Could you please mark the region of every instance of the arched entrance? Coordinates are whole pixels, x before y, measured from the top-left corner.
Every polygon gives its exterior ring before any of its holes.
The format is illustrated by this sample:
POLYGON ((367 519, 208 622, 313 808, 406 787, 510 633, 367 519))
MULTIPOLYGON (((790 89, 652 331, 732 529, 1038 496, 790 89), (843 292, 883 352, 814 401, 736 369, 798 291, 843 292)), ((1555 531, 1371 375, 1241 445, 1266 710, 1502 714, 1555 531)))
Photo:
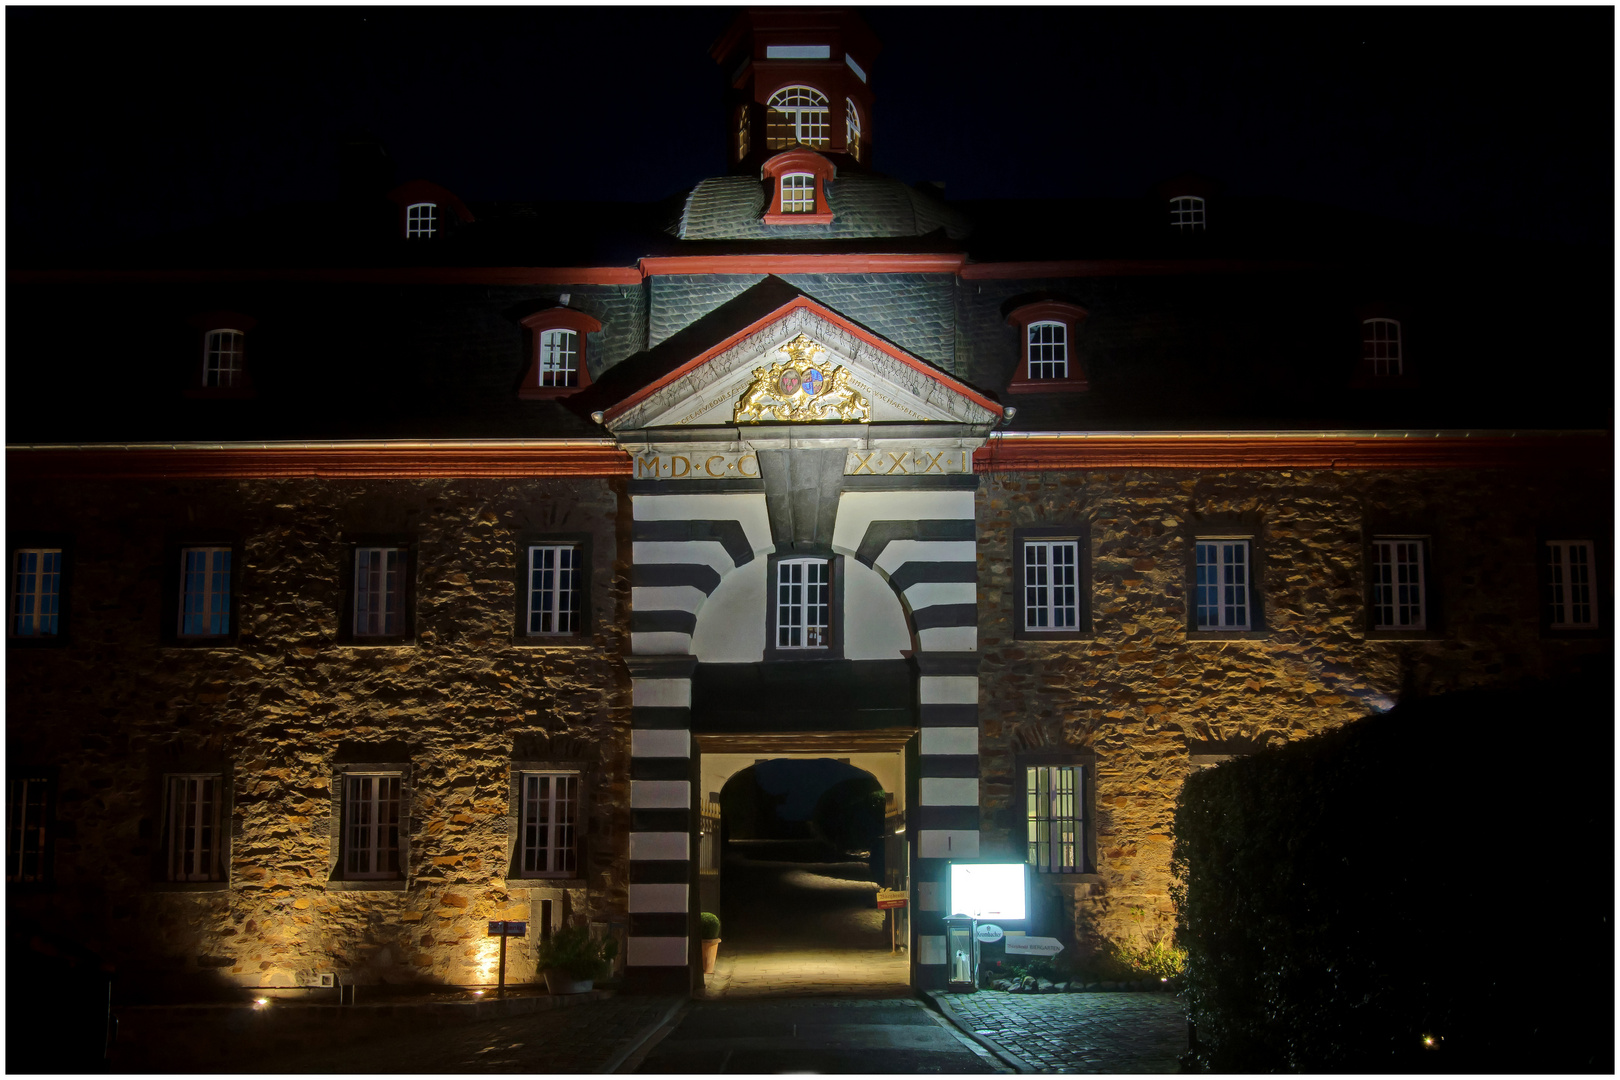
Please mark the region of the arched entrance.
POLYGON ((899 749, 840 752, 783 750, 779 745, 770 749, 703 752, 700 765, 704 793, 699 863, 701 909, 722 916, 722 943, 715 973, 703 979, 707 995, 727 997, 797 995, 908 996, 911 982, 904 910, 892 916, 876 905, 879 889, 905 890, 908 874, 904 753, 899 749))

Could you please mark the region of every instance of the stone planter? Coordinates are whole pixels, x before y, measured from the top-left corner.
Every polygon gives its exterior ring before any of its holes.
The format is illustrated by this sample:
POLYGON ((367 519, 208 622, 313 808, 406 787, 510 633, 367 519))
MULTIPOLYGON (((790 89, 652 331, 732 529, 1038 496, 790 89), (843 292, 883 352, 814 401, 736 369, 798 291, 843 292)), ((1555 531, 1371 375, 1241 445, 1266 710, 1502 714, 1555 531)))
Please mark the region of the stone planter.
POLYGON ((548 992, 553 995, 584 993, 592 990, 594 986, 594 979, 575 980, 561 969, 549 968, 543 972, 548 992))
POLYGON ((717 959, 717 954, 721 939, 706 939, 701 941, 703 970, 703 974, 710 974, 714 972, 717 959))

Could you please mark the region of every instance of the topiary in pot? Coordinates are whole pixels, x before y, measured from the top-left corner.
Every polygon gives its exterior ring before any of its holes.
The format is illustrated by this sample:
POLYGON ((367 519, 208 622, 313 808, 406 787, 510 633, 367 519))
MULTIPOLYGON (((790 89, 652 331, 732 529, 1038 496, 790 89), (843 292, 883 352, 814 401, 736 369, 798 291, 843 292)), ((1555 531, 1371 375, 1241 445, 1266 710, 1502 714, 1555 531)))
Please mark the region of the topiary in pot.
POLYGON ((712 913, 704 912, 700 915, 700 931, 702 943, 703 973, 709 974, 714 972, 720 940, 721 928, 720 918, 712 913))
POLYGON ((554 994, 585 992, 593 988, 594 980, 607 977, 610 970, 610 963, 617 953, 617 940, 610 938, 593 938, 586 926, 565 926, 540 943, 537 959, 550 992, 554 994))

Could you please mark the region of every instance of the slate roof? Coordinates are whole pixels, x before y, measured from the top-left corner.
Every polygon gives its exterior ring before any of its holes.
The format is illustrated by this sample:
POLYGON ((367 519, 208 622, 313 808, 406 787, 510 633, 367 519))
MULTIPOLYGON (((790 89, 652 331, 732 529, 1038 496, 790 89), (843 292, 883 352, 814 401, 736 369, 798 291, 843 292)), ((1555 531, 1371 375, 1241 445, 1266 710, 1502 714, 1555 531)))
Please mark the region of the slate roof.
POLYGON ((704 180, 687 194, 679 217, 669 233, 682 240, 760 240, 840 239, 925 236, 943 230, 952 241, 965 239, 972 226, 966 216, 920 190, 888 177, 847 171, 825 186, 834 221, 826 225, 765 225, 760 219, 765 208, 766 184, 753 176, 726 176, 704 180))

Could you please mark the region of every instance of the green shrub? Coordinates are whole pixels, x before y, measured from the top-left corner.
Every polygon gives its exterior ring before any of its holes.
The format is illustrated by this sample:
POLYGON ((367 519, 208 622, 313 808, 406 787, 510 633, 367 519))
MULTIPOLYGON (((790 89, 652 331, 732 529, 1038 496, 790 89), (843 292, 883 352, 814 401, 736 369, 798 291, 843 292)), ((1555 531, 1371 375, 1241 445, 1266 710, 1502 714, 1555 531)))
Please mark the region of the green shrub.
POLYGON ((702 912, 700 916, 701 936, 703 940, 715 940, 721 938, 721 921, 715 914, 708 912, 702 912))
POLYGON ((586 926, 569 926, 558 929, 549 939, 541 941, 537 954, 538 966, 542 969, 559 969, 574 980, 592 980, 606 978, 611 969, 611 962, 617 955, 617 941, 612 938, 593 938, 586 926))

